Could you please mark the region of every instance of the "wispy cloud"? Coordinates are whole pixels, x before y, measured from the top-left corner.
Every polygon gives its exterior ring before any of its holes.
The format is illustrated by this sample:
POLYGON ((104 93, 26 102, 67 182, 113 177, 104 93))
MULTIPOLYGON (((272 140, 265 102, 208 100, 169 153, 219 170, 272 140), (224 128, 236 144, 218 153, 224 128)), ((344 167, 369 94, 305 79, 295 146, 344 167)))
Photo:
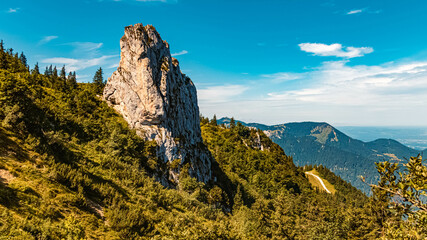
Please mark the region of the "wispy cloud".
POLYGON ((172 57, 183 55, 188 54, 188 51, 186 50, 182 50, 182 51, 175 53, 171 54, 171 56, 174 56, 172 57))
POLYGON ((38 43, 38 45, 42 45, 47 43, 53 40, 58 38, 58 36, 46 36, 42 38, 38 43))
POLYGON ((118 68, 119 67, 119 63, 115 63, 107 67, 107 69, 118 68))
POLYGON ((333 56, 338 57, 349 58, 360 57, 373 52, 373 48, 369 47, 348 47, 342 48, 344 47, 340 44, 336 43, 328 45, 327 44, 317 43, 302 43, 298 45, 302 51, 308 52, 318 56, 333 56))
POLYGON ((93 51, 98 49, 102 47, 103 45, 103 43, 85 42, 73 42, 65 44, 68 45, 75 47, 77 50, 82 51, 93 51))
POLYGON ((364 12, 363 11, 363 9, 355 9, 357 10, 352 10, 346 13, 348 15, 356 14, 364 12))
MULTIPOLYGON (((360 9, 354 9, 344 13, 347 15, 362 14, 362 13, 365 14, 378 14, 382 12, 382 10, 378 9, 377 10, 373 10, 368 7, 360 9)), ((341 11, 340 13, 342 13, 341 11)))
POLYGON ((10 9, 6 12, 11 13, 16 13, 21 9, 19 8, 8 8, 10 9))
MULTIPOLYGON (((305 88, 278 92, 272 92, 268 94, 267 100, 284 104, 297 105, 306 111, 311 112, 318 117, 323 115, 325 121, 333 116, 335 121, 349 122, 353 120, 353 124, 365 124, 370 121, 374 123, 380 120, 385 125, 396 124, 394 125, 412 124, 418 120, 410 120, 406 114, 416 113, 418 117, 423 118, 427 117, 426 113, 419 111, 425 108, 427 97, 425 93, 427 89, 427 62, 388 63, 381 65, 369 66, 363 65, 349 66, 346 61, 333 61, 331 62, 324 62, 322 66, 312 71, 301 73, 306 78, 310 78, 310 83, 305 88)), ((423 125, 419 121, 417 125, 423 125)))
POLYGON ((319 67, 309 69, 300 73, 284 72, 263 75, 257 82, 248 82, 244 85, 230 85, 210 87, 199 90, 199 103, 202 115, 210 116, 216 113, 218 117, 225 116, 234 116, 240 120, 273 124, 296 121, 324 121, 334 124, 357 125, 409 126, 424 125, 427 117, 426 107, 427 99, 427 61, 401 61, 369 66, 365 65, 350 65, 348 60, 323 62, 319 67), (266 86, 265 81, 283 78, 287 81, 298 77, 302 78, 282 85, 266 86))
POLYGON ((102 54, 100 50, 103 46, 103 43, 89 42, 67 42, 69 43, 64 43, 60 45, 67 46, 73 47, 72 48, 71 53, 75 56, 79 57, 80 58, 93 58, 98 57, 106 54, 102 54))
POLYGON ((205 88, 199 89, 198 92, 198 97, 199 101, 206 103, 216 103, 229 101, 238 96, 242 94, 250 88, 248 86, 240 85, 222 85, 220 86, 213 86, 205 88))
POLYGON ((115 63, 118 56, 119 55, 105 55, 107 56, 96 57, 98 58, 84 59, 65 58, 61 57, 42 59, 42 63, 58 65, 65 65, 67 69, 67 71, 76 71, 86 69, 95 66, 111 65, 115 63))
POLYGON ((303 75, 298 73, 293 73, 282 72, 278 73, 270 74, 265 74, 261 75, 261 77, 269 79, 274 83, 278 83, 295 80, 300 79, 304 76, 303 75))

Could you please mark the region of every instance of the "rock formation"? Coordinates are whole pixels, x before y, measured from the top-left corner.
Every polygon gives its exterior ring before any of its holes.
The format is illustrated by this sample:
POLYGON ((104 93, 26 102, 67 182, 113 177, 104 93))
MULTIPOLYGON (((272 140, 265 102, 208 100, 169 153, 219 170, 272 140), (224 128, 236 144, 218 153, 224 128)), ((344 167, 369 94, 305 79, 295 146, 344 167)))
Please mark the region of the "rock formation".
POLYGON ((181 73, 178 60, 171 56, 168 43, 162 40, 159 34, 153 26, 138 24, 125 27, 125 33, 120 42, 121 50, 121 60, 118 68, 108 80, 103 95, 104 99, 121 114, 128 123, 130 127, 136 129, 138 134, 148 140, 156 140, 158 147, 158 157, 170 166, 168 171, 161 176, 157 176, 163 185, 171 187, 177 184, 179 180, 178 176, 183 166, 189 163, 189 175, 196 178, 200 181, 207 182, 212 178, 211 164, 213 160, 210 153, 202 141, 196 88, 190 78, 181 73))

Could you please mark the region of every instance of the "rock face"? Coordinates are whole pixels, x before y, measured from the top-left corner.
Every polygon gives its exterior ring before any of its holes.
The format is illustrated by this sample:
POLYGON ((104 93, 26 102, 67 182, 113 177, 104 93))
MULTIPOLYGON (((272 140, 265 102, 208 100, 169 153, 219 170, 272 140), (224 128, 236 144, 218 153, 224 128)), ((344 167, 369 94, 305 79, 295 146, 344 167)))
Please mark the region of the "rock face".
POLYGON ((211 180, 212 176, 211 166, 213 159, 202 139, 201 134, 196 88, 190 78, 181 73, 178 61, 171 56, 168 43, 162 40, 159 34, 153 26, 137 24, 125 27, 125 33, 120 42, 121 50, 121 60, 118 68, 108 80, 103 95, 104 99, 122 115, 132 128, 136 129, 138 134, 148 140, 156 140, 158 147, 158 157, 169 166, 168 171, 157 177, 162 184, 172 188, 179 180, 178 176, 184 165, 189 164, 189 175, 205 183, 211 180))

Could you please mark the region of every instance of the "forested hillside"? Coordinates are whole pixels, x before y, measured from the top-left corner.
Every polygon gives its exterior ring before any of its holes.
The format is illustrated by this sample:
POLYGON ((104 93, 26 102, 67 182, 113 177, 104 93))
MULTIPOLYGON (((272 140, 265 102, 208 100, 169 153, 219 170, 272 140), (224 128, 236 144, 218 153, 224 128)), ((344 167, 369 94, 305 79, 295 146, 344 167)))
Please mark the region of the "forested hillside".
MULTIPOLYGON (((403 161, 410 156, 416 156, 421 152, 408 147, 392 139, 379 139, 369 142, 364 142, 350 137, 326 123, 308 122, 282 124, 270 126, 254 123, 248 123, 240 122, 244 125, 261 129, 276 143, 282 147, 288 155, 292 156, 297 166, 314 165, 322 165, 328 168, 354 186, 368 194, 371 194, 369 185, 360 180, 360 176, 365 177, 368 183, 375 183, 379 181, 379 176, 375 167, 375 162, 386 161, 384 160, 395 162, 403 161)), ((222 118, 217 122, 228 124, 230 120, 229 118, 222 118)))
POLYGON ((287 156, 284 151, 261 131, 238 124, 231 124, 227 127, 217 125, 216 121, 201 117, 203 139, 216 160, 214 168, 216 181, 206 185, 191 178, 182 168, 178 189, 167 189, 154 180, 154 176, 176 166, 157 160, 155 143, 142 140, 113 109, 98 97, 103 87, 102 77, 97 74, 94 83, 77 83, 74 73, 66 75, 65 67, 58 73, 55 67, 48 67, 43 75, 37 66, 30 71, 23 54, 19 56, 11 50, 4 50, 2 44, 0 54, 0 212, 0 236, 13 239, 270 239, 373 239, 384 236, 389 223, 401 223, 403 219, 388 210, 389 197, 382 194, 370 199, 354 189, 326 170, 323 177, 336 184, 337 193, 333 195, 319 192, 312 188, 304 174, 304 170, 295 166, 292 157, 287 156))

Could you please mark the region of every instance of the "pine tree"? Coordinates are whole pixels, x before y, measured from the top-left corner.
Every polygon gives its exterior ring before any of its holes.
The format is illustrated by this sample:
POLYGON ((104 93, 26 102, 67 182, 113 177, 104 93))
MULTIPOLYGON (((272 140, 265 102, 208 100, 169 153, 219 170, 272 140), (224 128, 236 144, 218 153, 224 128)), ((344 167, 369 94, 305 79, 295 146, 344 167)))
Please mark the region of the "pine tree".
POLYGON ((47 76, 52 76, 53 72, 53 67, 54 66, 50 65, 47 71, 47 76))
POLYGON ((10 68, 12 72, 19 72, 20 70, 20 61, 18 53, 15 53, 13 56, 13 60, 12 60, 10 68))
POLYGON ((21 54, 19 58, 19 59, 26 68, 27 66, 27 59, 23 52, 21 52, 21 54))
POLYGON ((53 68, 52 76, 55 78, 59 77, 58 76, 58 72, 56 66, 53 68))
POLYGON ((68 88, 75 89, 77 88, 76 75, 76 73, 74 72, 69 72, 68 78, 67 79, 67 83, 66 81, 68 88))
POLYGON ((39 75, 40 73, 38 62, 35 64, 34 70, 33 68, 32 73, 34 75, 39 75))
POLYGON ((217 118, 215 114, 214 115, 210 122, 211 125, 217 126, 217 118))
POLYGON ((233 116, 230 120, 230 128, 234 128, 236 126, 235 121, 233 116))
POLYGON ((103 79, 103 71, 101 67, 96 71, 96 72, 93 79, 93 83, 95 84, 96 90, 97 93, 101 93, 105 85, 105 83, 103 79))
POLYGON ((66 80, 66 74, 65 65, 64 65, 61 70, 60 73, 60 77, 62 80, 66 80))
POLYGON ((7 65, 6 56, 5 50, 4 48, 4 44, 3 40, 1 40, 0 45, 0 69, 5 69, 7 65))

